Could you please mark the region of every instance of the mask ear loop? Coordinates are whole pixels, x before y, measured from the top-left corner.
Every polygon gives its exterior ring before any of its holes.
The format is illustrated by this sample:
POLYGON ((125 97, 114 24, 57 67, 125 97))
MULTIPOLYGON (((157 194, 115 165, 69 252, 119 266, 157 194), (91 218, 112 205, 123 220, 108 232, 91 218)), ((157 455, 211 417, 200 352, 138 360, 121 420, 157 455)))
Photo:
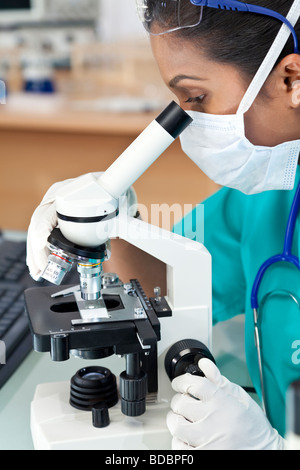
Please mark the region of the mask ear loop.
MULTIPOLYGON (((244 114, 249 110, 271 72, 290 35, 291 31, 287 25, 283 24, 264 60, 258 70, 247 90, 238 108, 237 114, 244 114)), ((300 16, 300 0, 295 0, 287 16, 287 18, 294 28, 300 16)))

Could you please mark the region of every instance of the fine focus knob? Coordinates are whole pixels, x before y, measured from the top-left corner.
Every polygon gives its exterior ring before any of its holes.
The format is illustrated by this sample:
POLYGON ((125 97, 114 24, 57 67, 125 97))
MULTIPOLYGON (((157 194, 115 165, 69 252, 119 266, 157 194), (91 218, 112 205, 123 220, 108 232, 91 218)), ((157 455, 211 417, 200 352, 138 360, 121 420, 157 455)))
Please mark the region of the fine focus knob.
POLYGON ((215 361, 212 355, 206 346, 198 340, 190 339, 186 339, 177 342, 170 348, 165 357, 165 369, 168 376, 171 381, 175 378, 186 373, 190 373, 196 375, 205 376, 198 366, 198 363, 201 358, 207 358, 211 360, 215 363, 215 361))
POLYGON ((204 376, 203 372, 200 369, 198 365, 194 364, 189 364, 191 365, 188 365, 185 371, 185 373, 188 373, 192 375, 204 376))

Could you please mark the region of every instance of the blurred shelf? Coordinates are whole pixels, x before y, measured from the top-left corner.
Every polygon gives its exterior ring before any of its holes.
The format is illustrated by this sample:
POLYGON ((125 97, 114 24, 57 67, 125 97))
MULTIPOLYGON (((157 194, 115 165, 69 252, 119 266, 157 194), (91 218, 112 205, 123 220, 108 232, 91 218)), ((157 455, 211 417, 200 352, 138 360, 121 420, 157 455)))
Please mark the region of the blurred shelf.
POLYGON ((0 129, 10 129, 32 131, 45 131, 62 133, 67 132, 73 132, 85 134, 94 134, 105 133, 111 135, 131 135, 142 131, 152 120, 156 118, 159 112, 127 112, 115 113, 72 109, 68 106, 52 104, 50 100, 46 100, 42 97, 39 106, 33 99, 31 109, 26 110, 21 106, 0 105, 0 129), (44 107, 42 103, 44 101, 44 107))

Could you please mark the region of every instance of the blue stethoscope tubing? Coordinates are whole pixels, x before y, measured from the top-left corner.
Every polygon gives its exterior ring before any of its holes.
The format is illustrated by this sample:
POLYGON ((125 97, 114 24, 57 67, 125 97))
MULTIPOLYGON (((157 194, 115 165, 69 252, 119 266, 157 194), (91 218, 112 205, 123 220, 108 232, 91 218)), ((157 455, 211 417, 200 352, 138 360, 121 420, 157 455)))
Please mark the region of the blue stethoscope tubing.
POLYGON ((266 405, 262 362, 260 342, 258 320, 258 293, 264 274, 268 268, 278 262, 287 262, 293 264, 300 270, 300 265, 299 258, 295 256, 291 253, 296 222, 300 207, 300 183, 299 181, 294 197, 290 211, 285 234, 283 253, 271 257, 264 262, 260 268, 255 278, 252 289, 251 296, 251 307, 253 311, 255 342, 257 353, 259 369, 263 408, 266 414, 266 405))

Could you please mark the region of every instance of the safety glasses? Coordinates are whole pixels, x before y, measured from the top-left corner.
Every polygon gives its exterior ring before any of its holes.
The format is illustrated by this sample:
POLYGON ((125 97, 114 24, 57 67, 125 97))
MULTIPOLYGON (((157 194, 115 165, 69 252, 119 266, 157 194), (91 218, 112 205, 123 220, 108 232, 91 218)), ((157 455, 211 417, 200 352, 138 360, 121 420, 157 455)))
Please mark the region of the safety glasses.
POLYGON ((202 18, 203 6, 191 5, 189 0, 136 0, 138 15, 146 30, 148 32, 153 35, 157 36, 176 31, 180 29, 196 27, 201 23, 202 18), (154 21, 158 26, 158 31, 154 30, 153 27, 154 21), (187 11, 187 5, 189 6, 187 11))
POLYGON ((203 14, 203 7, 213 8, 235 12, 235 11, 253 13, 260 15, 268 16, 280 21, 286 25, 290 30, 294 41, 294 52, 299 54, 298 41, 297 36, 291 23, 283 16, 275 11, 262 7, 242 2, 238 0, 136 0, 138 14, 146 30, 153 35, 160 35, 176 31, 185 28, 192 28, 200 25, 203 14), (153 28, 154 22, 158 29, 153 28))

